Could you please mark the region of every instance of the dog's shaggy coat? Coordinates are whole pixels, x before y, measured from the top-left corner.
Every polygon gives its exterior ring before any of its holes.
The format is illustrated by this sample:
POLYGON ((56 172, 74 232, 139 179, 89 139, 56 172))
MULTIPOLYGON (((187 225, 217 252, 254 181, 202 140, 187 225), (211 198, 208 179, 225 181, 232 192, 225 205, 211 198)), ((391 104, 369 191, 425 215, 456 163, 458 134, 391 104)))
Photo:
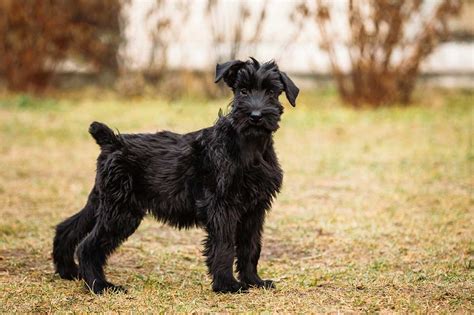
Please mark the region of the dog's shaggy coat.
POLYGON ((208 233, 204 243, 204 253, 212 280, 213 290, 217 292, 237 292, 246 289, 250 286, 272 288, 273 281, 260 279, 257 270, 265 215, 281 186, 283 175, 274 150, 272 135, 278 128, 283 108, 277 97, 284 91, 293 107, 299 90, 284 72, 280 72, 275 62, 268 62, 261 65, 253 58, 247 62, 233 61, 218 65, 216 69, 216 82, 222 79, 235 92, 230 111, 226 116, 220 115, 214 126, 186 134, 179 134, 167 131, 150 134, 116 134, 104 124, 96 122, 91 124, 89 131, 100 147, 95 184, 83 209, 57 226, 54 242, 53 255, 56 271, 64 279, 81 278, 94 293, 102 293, 105 289, 124 290, 107 281, 103 270, 107 257, 136 230, 145 215, 149 213, 158 220, 178 228, 202 227, 208 233), (238 282, 233 275, 234 257, 238 274, 238 282), (73 260, 76 251, 79 267, 73 260))

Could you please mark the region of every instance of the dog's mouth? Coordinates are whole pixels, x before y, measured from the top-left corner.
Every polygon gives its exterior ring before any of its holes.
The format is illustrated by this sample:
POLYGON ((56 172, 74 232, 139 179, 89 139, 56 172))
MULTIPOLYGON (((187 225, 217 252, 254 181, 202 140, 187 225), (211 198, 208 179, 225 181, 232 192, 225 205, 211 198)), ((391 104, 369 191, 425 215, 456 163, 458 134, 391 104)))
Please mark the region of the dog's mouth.
POLYGON ((242 131, 246 134, 261 135, 266 135, 275 131, 278 129, 278 126, 274 126, 266 121, 264 120, 257 121, 253 121, 249 120, 245 125, 242 131))
POLYGON ((268 135, 278 130, 279 126, 278 122, 274 122, 270 120, 264 118, 257 121, 249 119, 237 119, 231 118, 232 124, 236 130, 244 135, 249 136, 256 135, 254 136, 261 135, 268 135))
POLYGON ((264 121, 262 120, 257 121, 249 120, 248 123, 251 126, 257 127, 262 126, 264 125, 264 121))

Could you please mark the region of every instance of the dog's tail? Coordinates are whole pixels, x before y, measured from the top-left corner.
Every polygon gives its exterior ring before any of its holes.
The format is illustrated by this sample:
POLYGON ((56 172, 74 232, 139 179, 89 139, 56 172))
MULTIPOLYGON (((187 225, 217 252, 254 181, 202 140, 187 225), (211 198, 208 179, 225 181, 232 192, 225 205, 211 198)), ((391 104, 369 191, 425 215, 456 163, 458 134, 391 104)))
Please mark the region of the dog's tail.
POLYGON ((117 135, 106 125, 102 123, 98 122, 92 122, 89 128, 89 132, 96 141, 98 145, 102 148, 105 146, 119 147, 122 143, 117 135))

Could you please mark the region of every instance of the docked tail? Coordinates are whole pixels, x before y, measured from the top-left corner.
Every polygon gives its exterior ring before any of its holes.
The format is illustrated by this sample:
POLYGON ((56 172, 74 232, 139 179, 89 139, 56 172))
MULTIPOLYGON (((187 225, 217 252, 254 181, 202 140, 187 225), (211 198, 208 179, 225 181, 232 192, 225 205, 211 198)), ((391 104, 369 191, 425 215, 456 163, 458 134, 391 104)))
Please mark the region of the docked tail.
POLYGON ((96 141, 98 145, 102 148, 102 147, 107 145, 112 146, 121 146, 121 142, 117 135, 115 135, 112 129, 111 129, 106 125, 102 123, 98 122, 93 122, 90 126, 89 128, 89 132, 96 141))

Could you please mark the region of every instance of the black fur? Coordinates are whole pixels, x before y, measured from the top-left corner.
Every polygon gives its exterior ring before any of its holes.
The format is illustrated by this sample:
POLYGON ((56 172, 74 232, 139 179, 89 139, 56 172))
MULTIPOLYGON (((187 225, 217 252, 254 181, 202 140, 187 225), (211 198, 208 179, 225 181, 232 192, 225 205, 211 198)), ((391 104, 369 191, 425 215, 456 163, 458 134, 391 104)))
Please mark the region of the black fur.
POLYGON ((150 134, 116 134, 106 125, 96 122, 91 124, 89 131, 100 147, 95 184, 83 209, 57 226, 54 242, 53 255, 56 271, 64 279, 82 278, 93 292, 100 293, 107 289, 124 290, 106 281, 103 269, 108 256, 136 230, 144 216, 148 213, 160 221, 178 228, 202 227, 208 233, 204 243, 204 253, 212 280, 212 289, 217 292, 238 292, 251 286, 273 288, 273 281, 262 280, 257 273, 265 215, 280 189, 283 175, 274 150, 272 135, 278 128, 283 108, 277 97, 284 91, 293 107, 299 90, 285 73, 281 72, 273 61, 261 65, 253 58, 247 62, 233 61, 216 66, 216 82, 223 78, 235 94, 228 114, 219 117, 214 126, 186 134, 179 134, 167 131, 150 134), (233 271, 234 257, 236 261, 239 282, 234 278, 233 271), (74 250, 77 254, 79 266, 74 262, 74 250))

